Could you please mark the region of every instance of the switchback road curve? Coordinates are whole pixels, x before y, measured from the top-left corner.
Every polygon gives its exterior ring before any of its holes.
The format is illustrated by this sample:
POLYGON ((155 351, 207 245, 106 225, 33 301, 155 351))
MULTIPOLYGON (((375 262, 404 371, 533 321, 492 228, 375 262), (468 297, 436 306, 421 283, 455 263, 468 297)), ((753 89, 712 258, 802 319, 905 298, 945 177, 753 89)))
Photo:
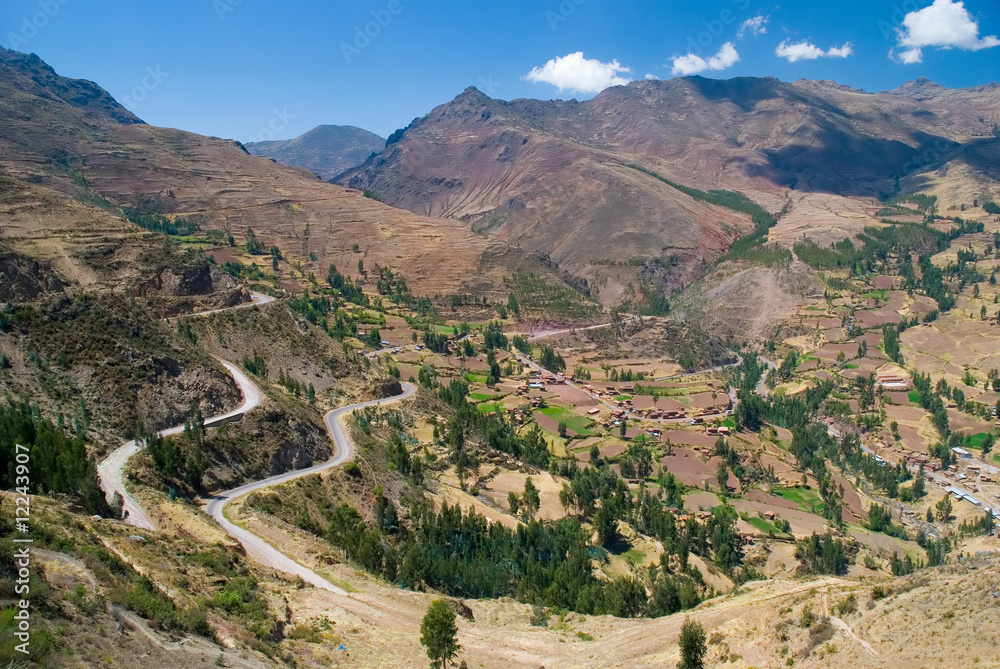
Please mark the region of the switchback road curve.
POLYGON ((384 405, 402 400, 413 395, 416 389, 412 384, 402 383, 403 391, 398 395, 388 398, 359 403, 332 410, 325 415, 324 421, 334 447, 334 457, 326 462, 307 468, 274 476, 221 493, 211 499, 205 507, 206 512, 222 526, 227 532, 241 543, 248 554, 261 564, 299 577, 314 586, 341 595, 347 595, 346 591, 334 585, 313 571, 284 554, 257 535, 231 522, 225 515, 225 507, 234 500, 262 489, 287 482, 339 466, 353 459, 356 448, 343 426, 341 418, 354 411, 368 407, 384 405))

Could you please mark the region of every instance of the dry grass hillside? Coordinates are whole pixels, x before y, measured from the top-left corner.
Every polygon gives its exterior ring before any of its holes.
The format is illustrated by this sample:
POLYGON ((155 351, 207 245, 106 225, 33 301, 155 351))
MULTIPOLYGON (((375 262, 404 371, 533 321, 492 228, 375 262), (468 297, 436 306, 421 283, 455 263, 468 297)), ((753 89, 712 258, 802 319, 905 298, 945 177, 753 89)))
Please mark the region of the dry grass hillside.
POLYGON ((237 401, 238 393, 227 374, 204 352, 176 335, 155 314, 239 304, 249 297, 241 286, 229 276, 210 267, 204 259, 178 249, 162 235, 147 232, 98 207, 82 203, 48 188, 0 173, 0 299, 6 304, 0 320, 0 352, 10 363, 0 373, 0 391, 14 398, 30 400, 50 415, 63 415, 70 424, 75 416, 89 425, 101 445, 110 445, 133 430, 139 420, 152 428, 165 428, 183 421, 194 403, 208 416, 237 401))
MULTIPOLYGON (((192 655, 207 662, 224 652, 226 666, 278 666, 293 656, 297 667, 421 667, 427 660, 419 641, 421 618, 435 595, 402 591, 337 562, 325 543, 275 519, 243 510, 241 522, 350 592, 344 597, 302 585, 244 561, 217 528, 189 507, 164 501, 156 508, 163 532, 145 533, 145 542, 129 538, 134 531, 112 522, 61 529, 44 543, 47 549, 66 552, 66 558, 44 558, 44 578, 60 589, 51 591, 57 613, 44 623, 45 629, 58 624, 66 630, 54 641, 60 660, 50 666, 78 666, 105 656, 122 661, 134 656, 161 657, 172 666, 194 666, 192 655), (116 628, 113 618, 100 612, 125 594, 103 571, 96 588, 86 577, 100 551, 88 547, 96 540, 107 544, 164 587, 179 610, 195 605, 198 597, 207 599, 207 624, 221 642, 238 644, 238 650, 225 650, 198 640, 198 635, 173 624, 161 609, 148 624, 135 615, 116 628), (253 578, 256 596, 266 603, 261 616, 220 608, 218 595, 232 571, 253 578), (283 635, 256 638, 251 630, 277 623, 283 635), (56 561, 81 561, 82 567, 56 569, 56 561), (85 604, 97 612, 91 620, 80 614, 85 604), (58 543, 61 534, 75 541, 74 549, 58 543), (95 623, 111 630, 110 636, 95 634, 95 623), (80 529, 92 538, 80 539, 80 529)), ((906 662, 918 668, 991 666, 1000 660, 1000 648, 986 631, 998 624, 994 592, 1000 590, 1000 567, 995 558, 979 558, 897 579, 881 578, 862 583, 834 578, 785 578, 747 584, 734 593, 707 601, 692 611, 651 621, 546 612, 546 626, 532 625, 533 607, 508 600, 466 602, 472 619, 458 618, 460 657, 474 667, 672 667, 678 660, 677 640, 682 623, 689 617, 704 625, 709 642, 708 665, 743 669, 786 666, 890 668, 906 662)), ((40 513, 41 525, 58 522, 59 507, 40 513)), ((125 571, 115 579, 136 579, 125 571)))
POLYGON ((253 228, 266 246, 277 245, 286 257, 301 263, 301 269, 323 275, 331 262, 353 273, 360 258, 369 269, 377 264, 402 272, 413 290, 421 294, 470 292, 466 287, 485 277, 496 285, 508 270, 491 263, 485 276, 479 259, 485 256, 504 256, 505 244, 475 234, 458 221, 417 216, 364 197, 361 192, 326 183, 307 170, 285 166, 250 154, 237 142, 149 126, 138 121, 94 83, 63 79, 38 59, 5 50, 0 53, 0 115, 9 120, 0 129, 0 163, 11 175, 78 197, 101 197, 119 206, 142 205, 170 218, 184 216, 205 228, 229 231, 241 242, 247 228, 253 228), (82 88, 89 94, 60 95, 60 90, 82 88))
POLYGON ((674 303, 674 317, 695 323, 708 332, 742 341, 765 339, 773 334, 776 326, 794 315, 810 296, 823 295, 824 285, 810 268, 799 262, 772 267, 740 263, 728 263, 720 266, 682 293, 674 303))

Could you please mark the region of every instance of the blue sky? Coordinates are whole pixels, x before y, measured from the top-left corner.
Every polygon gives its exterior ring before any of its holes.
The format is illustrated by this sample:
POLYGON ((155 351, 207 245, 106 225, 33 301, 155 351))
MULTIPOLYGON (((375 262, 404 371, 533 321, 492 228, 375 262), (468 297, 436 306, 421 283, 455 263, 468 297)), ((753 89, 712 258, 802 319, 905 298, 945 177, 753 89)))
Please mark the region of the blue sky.
POLYGON ((874 92, 923 76, 950 87, 973 86, 1000 79, 1000 4, 995 0, 867 0, 767 3, 754 0, 704 0, 696 3, 659 0, 525 0, 446 2, 419 0, 355 0, 351 2, 308 0, 184 0, 139 2, 132 0, 5 0, 0 7, 0 45, 38 54, 63 75, 94 80, 149 123, 242 140, 294 137, 322 123, 358 125, 385 136, 473 85, 495 98, 589 98, 603 87, 626 80, 698 72, 708 77, 773 76, 783 80, 829 79, 874 92))

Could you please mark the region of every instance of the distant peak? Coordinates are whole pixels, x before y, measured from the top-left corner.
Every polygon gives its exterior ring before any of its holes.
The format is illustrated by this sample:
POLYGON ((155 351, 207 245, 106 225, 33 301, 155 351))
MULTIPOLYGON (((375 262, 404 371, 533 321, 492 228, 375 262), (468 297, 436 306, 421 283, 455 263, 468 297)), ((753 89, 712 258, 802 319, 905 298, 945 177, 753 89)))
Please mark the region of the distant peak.
POLYGON ((925 77, 920 77, 905 83, 894 90, 886 91, 886 93, 924 99, 932 97, 949 89, 925 77))
POLYGON ((917 87, 924 88, 922 87, 944 88, 944 87, 929 79, 921 76, 914 80, 903 85, 905 86, 913 87, 917 87))
POLYGON ((482 92, 475 86, 468 86, 461 94, 456 97, 456 100, 485 101, 493 99, 482 92))

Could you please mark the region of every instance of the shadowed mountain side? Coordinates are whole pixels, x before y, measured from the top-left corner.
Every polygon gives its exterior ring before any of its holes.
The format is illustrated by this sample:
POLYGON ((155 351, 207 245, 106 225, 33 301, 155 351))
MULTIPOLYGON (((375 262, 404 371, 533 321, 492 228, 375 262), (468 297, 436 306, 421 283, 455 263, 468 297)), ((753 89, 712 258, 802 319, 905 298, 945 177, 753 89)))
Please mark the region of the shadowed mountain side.
MULTIPOLYGON (((703 189, 738 190, 775 213, 787 203, 787 188, 870 198, 897 189, 900 178, 926 170, 929 162, 953 160, 992 135, 1000 117, 1000 90, 995 85, 952 91, 928 82, 914 82, 896 91, 872 94, 828 81, 783 82, 772 78, 739 78, 723 81, 689 76, 666 81, 640 81, 607 89, 589 101, 493 100, 472 87, 390 137, 388 148, 339 180, 353 187, 372 189, 388 203, 419 213, 461 219, 498 238, 543 252, 577 274, 610 256, 621 259, 675 254, 683 259, 682 268, 714 258, 743 227, 745 220, 730 211, 716 211, 653 179, 626 177, 612 163, 638 163, 680 184, 703 189)), ((987 181, 996 178, 987 156, 973 149, 969 156, 987 181)))

